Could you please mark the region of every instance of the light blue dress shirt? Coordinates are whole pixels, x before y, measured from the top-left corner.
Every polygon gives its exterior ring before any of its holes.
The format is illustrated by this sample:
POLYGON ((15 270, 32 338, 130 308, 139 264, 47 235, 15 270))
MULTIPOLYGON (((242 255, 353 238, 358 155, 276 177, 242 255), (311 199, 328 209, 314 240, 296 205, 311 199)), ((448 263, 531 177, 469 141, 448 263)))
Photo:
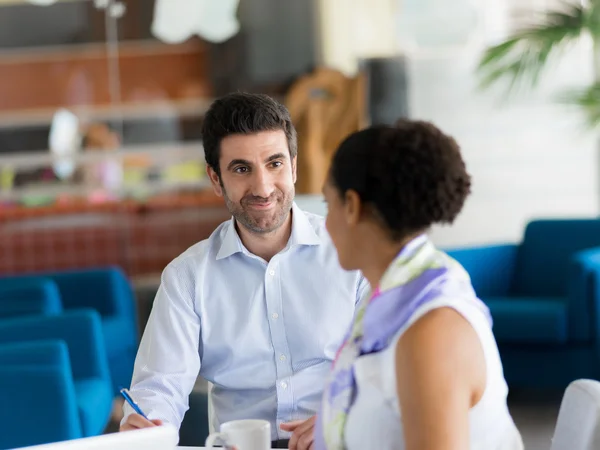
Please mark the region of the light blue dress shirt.
MULTIPOLYGON (((293 204, 291 235, 287 246, 268 262, 250 253, 243 245, 237 233, 233 219, 220 225, 209 238, 191 247, 166 267, 137 355, 131 389, 132 396, 147 415, 179 427, 188 406, 188 397, 199 374, 213 384, 211 425, 218 430, 221 423, 237 419, 264 419, 271 422, 272 440, 289 438, 289 433, 279 430, 280 423, 312 417, 319 409, 322 390, 332 362, 353 319, 356 305, 369 285, 359 273, 345 271, 339 265, 335 249, 327 233, 323 218, 303 211, 293 204)), ((126 404, 126 416, 133 411, 126 404)))

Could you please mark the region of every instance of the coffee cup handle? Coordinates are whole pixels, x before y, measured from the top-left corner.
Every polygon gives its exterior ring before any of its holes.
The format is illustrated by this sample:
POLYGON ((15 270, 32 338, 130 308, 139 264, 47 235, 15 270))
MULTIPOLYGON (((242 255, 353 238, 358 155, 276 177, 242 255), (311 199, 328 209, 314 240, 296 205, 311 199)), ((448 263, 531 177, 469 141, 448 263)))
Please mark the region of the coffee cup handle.
POLYGON ((205 442, 205 446, 207 450, 211 450, 217 441, 220 441, 224 447, 225 450, 234 449, 236 448, 230 445, 227 440, 227 435, 224 433, 215 432, 210 434, 207 438, 205 442))

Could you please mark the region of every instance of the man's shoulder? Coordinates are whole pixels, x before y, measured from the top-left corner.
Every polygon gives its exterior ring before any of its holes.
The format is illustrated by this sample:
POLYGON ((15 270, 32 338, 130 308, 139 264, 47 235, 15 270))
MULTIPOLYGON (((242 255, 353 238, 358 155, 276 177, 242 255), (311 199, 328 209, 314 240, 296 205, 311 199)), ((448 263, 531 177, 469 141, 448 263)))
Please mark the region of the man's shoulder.
POLYGON ((330 236, 326 228, 326 218, 321 215, 309 212, 302 210, 308 220, 313 229, 315 233, 319 238, 321 245, 316 247, 316 251, 325 253, 335 255, 335 261, 337 261, 337 252, 332 241, 330 236))
POLYGON ((327 234, 325 223, 325 217, 321 215, 317 214, 301 209, 300 209, 307 219, 310 224, 313 228, 316 233, 319 234, 323 233, 327 234))
MULTIPOLYGON (((332 268, 337 272, 340 272, 343 276, 351 278, 362 286, 363 280, 362 274, 357 270, 347 271, 340 266, 336 249, 326 228, 326 219, 324 216, 303 210, 301 210, 309 221, 317 236, 319 236, 322 245, 314 247, 314 250, 319 253, 319 259, 325 264, 332 268)), ((316 265, 310 266, 322 271, 322 266, 316 265)))
POLYGON ((311 212, 302 208, 298 207, 298 209, 304 215, 316 234, 321 238, 326 240, 328 243, 329 239, 329 235, 326 229, 325 223, 326 219, 323 215, 311 212))

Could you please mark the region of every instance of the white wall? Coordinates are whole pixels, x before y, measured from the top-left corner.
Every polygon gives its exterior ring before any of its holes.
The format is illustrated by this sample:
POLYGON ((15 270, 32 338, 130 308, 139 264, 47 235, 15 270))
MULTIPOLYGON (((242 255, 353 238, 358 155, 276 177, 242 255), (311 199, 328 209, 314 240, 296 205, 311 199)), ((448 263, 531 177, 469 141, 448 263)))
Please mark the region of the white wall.
MULTIPOLYGON (((585 79, 587 70, 584 51, 574 51, 561 61, 560 67, 549 77, 553 81, 538 94, 521 97, 501 104, 496 94, 478 92, 473 71, 475 54, 466 54, 451 58, 412 58, 410 62, 410 110, 413 118, 430 120, 457 139, 473 180, 472 193, 454 226, 433 228, 431 235, 437 244, 446 247, 485 243, 518 241, 528 220, 538 217, 574 217, 596 215, 600 207, 599 164, 593 133, 582 131, 579 113, 553 103, 553 98, 562 86, 581 83, 585 79)), ((304 209, 324 215, 327 209, 319 196, 299 196, 298 202, 304 209)))
POLYGON ((520 96, 501 105, 499 93, 483 93, 477 90, 474 69, 477 58, 483 48, 483 41, 450 55, 422 57, 416 54, 410 59, 410 108, 413 118, 430 120, 455 137, 461 146, 468 169, 473 177, 473 191, 461 215, 452 227, 436 227, 431 234, 439 246, 454 246, 495 242, 516 241, 520 239, 526 222, 535 217, 588 216, 598 214, 600 202, 598 182, 599 167, 594 135, 581 129, 581 115, 556 103, 556 94, 566 86, 580 86, 591 78, 589 47, 586 43, 568 51, 551 71, 539 93, 520 96))
MULTIPOLYGON (((473 177, 473 191, 462 213, 453 226, 434 228, 432 235, 437 244, 446 247, 484 243, 518 241, 528 220, 535 217, 588 216, 599 213, 600 198, 599 175, 600 171, 594 135, 581 130, 579 114, 555 103, 554 98, 564 87, 580 86, 591 79, 590 46, 585 44, 568 50, 547 74, 544 86, 534 94, 522 95, 501 106, 497 94, 477 92, 474 69, 478 56, 491 39, 498 40, 513 24, 509 21, 513 11, 553 3, 546 0, 409 0, 397 0, 399 18, 398 27, 398 49, 409 54, 410 89, 410 108, 412 117, 432 121, 457 139, 462 148, 468 169, 473 177), (421 34, 421 42, 434 42, 439 45, 451 40, 454 45, 468 35, 467 44, 443 52, 438 48, 420 49, 414 46, 420 39, 409 39, 407 26, 415 23, 412 32, 421 34), (471 11, 474 7, 479 20, 474 26, 471 11), (467 32, 463 33, 456 27, 460 22, 467 32), (447 40, 443 37, 446 30, 450 33, 447 40)), ((358 25, 350 15, 321 14, 322 45, 327 44, 331 62, 351 60, 353 48, 344 36, 348 26, 358 25), (344 21, 346 27, 328 28, 333 17, 344 21)), ((309 209, 322 213, 323 205, 312 197, 304 202, 309 209)), ((316 0, 336 10, 342 0, 316 0)), ((391 0, 378 0, 378 7, 392 11, 391 0)), ((389 39, 385 25, 381 33, 381 40, 389 39)), ((376 35, 369 35, 372 42, 376 41, 376 35)))
POLYGON ((297 194, 295 198, 295 203, 303 210, 311 213, 316 214, 323 216, 327 216, 327 207, 323 196, 318 194, 297 194))
POLYGON ((319 46, 320 64, 337 69, 348 76, 354 76, 358 70, 358 57, 365 56, 388 56, 396 54, 398 48, 398 44, 395 38, 396 32, 396 15, 397 7, 396 0, 315 0, 319 35, 319 46))

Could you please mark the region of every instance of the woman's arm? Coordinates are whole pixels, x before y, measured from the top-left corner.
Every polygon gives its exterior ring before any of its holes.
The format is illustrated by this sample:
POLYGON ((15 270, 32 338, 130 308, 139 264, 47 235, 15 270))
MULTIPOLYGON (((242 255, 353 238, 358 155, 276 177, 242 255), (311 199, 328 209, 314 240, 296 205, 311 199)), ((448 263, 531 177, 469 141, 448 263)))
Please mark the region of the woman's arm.
POLYGON ((469 446, 469 409, 479 401, 485 389, 486 381, 486 370, 485 359, 478 335, 466 319, 452 308, 441 308, 428 313, 411 326, 399 340, 396 349, 396 373, 398 394, 406 446, 406 450, 467 450, 469 446))

